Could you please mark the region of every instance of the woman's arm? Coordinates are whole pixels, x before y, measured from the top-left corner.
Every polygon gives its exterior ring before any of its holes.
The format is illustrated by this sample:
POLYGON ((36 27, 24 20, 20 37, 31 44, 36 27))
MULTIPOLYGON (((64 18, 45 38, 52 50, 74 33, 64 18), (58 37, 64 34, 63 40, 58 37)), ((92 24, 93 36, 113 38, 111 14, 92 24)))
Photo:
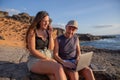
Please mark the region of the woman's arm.
POLYGON ((49 50, 53 50, 54 48, 54 41, 53 36, 49 36, 49 44, 48 48, 49 50))
POLYGON ((54 48, 54 41, 52 33, 53 33, 53 30, 51 26, 49 26, 49 31, 48 29, 49 37, 49 43, 48 48, 49 50, 53 50, 54 48))
POLYGON ((30 52, 31 53, 35 56, 42 59, 47 59, 47 57, 41 53, 39 52, 41 51, 36 50, 35 47, 35 35, 34 31, 33 31, 29 32, 27 39, 28 41, 27 45, 28 43, 28 48, 30 52))
POLYGON ((59 52, 59 45, 57 39, 57 37, 54 42, 55 45, 53 53, 55 60, 62 64, 65 62, 60 58, 58 54, 59 52))

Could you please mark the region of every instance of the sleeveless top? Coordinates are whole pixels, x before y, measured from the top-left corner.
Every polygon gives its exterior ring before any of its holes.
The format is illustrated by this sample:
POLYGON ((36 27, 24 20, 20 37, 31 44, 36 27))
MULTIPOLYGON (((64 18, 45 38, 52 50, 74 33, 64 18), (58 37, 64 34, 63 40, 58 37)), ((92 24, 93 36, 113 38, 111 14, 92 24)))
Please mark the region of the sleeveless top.
POLYGON ((63 59, 76 59, 77 56, 76 53, 77 39, 78 38, 77 35, 75 35, 71 38, 67 38, 63 35, 62 35, 58 37, 57 38, 59 46, 59 56, 63 59))
MULTIPOLYGON (((49 35, 45 41, 43 40, 42 39, 42 38, 37 36, 37 35, 36 33, 35 40, 36 48, 37 50, 42 49, 48 48, 49 40, 49 35)), ((49 33, 47 32, 46 30, 47 34, 49 33)))

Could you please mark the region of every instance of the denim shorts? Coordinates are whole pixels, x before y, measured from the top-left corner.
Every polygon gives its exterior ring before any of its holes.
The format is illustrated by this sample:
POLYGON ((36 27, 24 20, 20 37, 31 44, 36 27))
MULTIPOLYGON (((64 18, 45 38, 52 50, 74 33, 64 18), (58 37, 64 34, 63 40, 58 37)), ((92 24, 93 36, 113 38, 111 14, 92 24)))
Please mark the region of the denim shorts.
MULTIPOLYGON (((75 59, 67 59, 69 60, 64 60, 64 62, 71 62, 75 64, 76 65, 75 61, 77 60, 75 59)), ((68 69, 72 71, 75 71, 76 70, 76 66, 75 68, 70 68, 66 67, 64 68, 68 69)))
MULTIPOLYGON (((28 57, 27 66, 30 71, 31 69, 31 67, 37 62, 41 60, 41 59, 36 57, 32 55, 29 55, 28 57)), ((40 52, 49 58, 53 58, 52 52, 53 54, 53 52, 47 49, 43 49, 45 50, 39 50, 40 52)))

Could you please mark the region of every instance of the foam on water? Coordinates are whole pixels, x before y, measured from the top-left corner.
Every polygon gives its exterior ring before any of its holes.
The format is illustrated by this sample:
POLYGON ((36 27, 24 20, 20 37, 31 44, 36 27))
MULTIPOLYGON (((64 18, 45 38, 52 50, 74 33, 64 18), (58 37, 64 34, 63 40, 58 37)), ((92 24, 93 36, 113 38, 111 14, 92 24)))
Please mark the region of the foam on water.
POLYGON ((93 41, 81 42, 80 44, 84 46, 92 46, 98 48, 106 49, 115 50, 120 50, 120 35, 116 35, 116 38, 104 39, 93 41))

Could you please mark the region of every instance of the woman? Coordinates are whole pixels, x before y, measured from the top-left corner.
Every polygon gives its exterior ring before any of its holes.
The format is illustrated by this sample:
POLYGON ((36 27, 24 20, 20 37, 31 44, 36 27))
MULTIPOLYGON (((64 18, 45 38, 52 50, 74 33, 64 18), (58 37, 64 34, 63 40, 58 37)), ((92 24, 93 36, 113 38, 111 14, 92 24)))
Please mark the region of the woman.
POLYGON ((31 54, 30 55, 28 59, 28 69, 33 72, 35 73, 42 74, 47 74, 50 79, 51 80, 66 80, 66 77, 64 72, 62 66, 53 59, 52 58, 52 54, 51 56, 50 50, 53 50, 54 46, 54 43, 52 35, 52 29, 50 25, 49 26, 51 19, 50 21, 49 14, 45 11, 42 11, 38 12, 35 18, 29 28, 27 34, 26 39, 27 43, 27 47, 31 54))

